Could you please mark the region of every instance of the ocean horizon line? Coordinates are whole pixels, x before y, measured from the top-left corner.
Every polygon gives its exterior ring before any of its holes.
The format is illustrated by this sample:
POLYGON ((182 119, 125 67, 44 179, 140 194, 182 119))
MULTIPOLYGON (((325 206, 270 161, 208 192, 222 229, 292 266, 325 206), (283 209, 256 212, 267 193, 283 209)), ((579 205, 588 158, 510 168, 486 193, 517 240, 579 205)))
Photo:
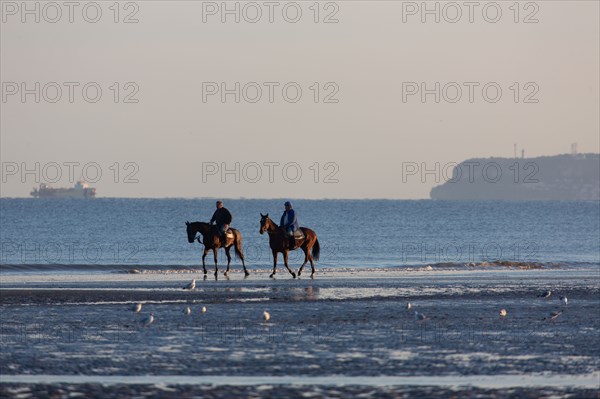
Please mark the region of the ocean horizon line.
MULTIPOLYGON (((536 199, 447 199, 417 198, 392 198, 370 197, 353 198, 347 197, 315 198, 289 197, 182 197, 178 196, 170 197, 135 197, 104 196, 97 197, 91 200, 116 199, 128 199, 135 200, 139 199, 152 200, 228 200, 259 200, 272 201, 279 200, 284 201, 288 200, 293 201, 416 201, 445 202, 453 202, 457 203, 462 202, 533 202, 537 203, 552 202, 600 202, 600 199, 544 199, 540 200, 536 199)), ((28 196, 18 197, 4 197, 0 196, 0 200, 26 199, 29 200, 40 200, 40 198, 26 197, 28 196)), ((41 200, 75 200, 79 201, 79 198, 41 198, 41 200)))

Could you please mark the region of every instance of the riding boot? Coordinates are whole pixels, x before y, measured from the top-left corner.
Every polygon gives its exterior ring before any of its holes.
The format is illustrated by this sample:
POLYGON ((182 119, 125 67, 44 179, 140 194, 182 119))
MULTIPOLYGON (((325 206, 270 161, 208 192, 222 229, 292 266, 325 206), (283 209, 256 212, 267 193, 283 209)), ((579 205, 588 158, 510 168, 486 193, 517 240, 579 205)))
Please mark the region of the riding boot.
POLYGON ((295 245, 295 237, 293 236, 292 235, 289 239, 290 245, 290 249, 294 249, 295 245))

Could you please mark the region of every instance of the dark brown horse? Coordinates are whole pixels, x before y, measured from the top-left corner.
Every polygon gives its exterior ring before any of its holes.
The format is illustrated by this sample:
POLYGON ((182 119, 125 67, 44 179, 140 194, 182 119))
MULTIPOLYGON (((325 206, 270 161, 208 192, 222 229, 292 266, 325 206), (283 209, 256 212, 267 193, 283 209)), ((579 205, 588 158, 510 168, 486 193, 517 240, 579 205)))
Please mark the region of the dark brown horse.
POLYGON ((311 229, 304 227, 300 227, 304 235, 304 239, 295 239, 294 247, 290 247, 290 241, 283 229, 279 227, 269 218, 268 214, 264 215, 261 212, 260 229, 260 234, 267 232, 269 236, 269 243, 272 251, 274 264, 273 273, 269 276, 272 277, 276 274, 277 260, 278 252, 283 252, 284 263, 288 271, 296 278, 296 274, 292 271, 288 265, 288 254, 290 250, 301 248, 305 255, 304 261, 298 271, 298 276, 300 276, 304 267, 309 260, 312 268, 311 279, 315 273, 314 260, 319 260, 320 248, 316 233, 311 229))
POLYGON ((214 255, 215 269, 215 278, 218 274, 217 257, 217 252, 222 246, 225 250, 227 258, 227 270, 223 273, 226 277, 230 270, 231 255, 230 254, 230 248, 234 246, 236 258, 241 259, 245 275, 247 276, 250 274, 246 268, 242 251, 242 234, 236 229, 230 228, 234 237, 226 237, 225 241, 223 244, 216 227, 204 222, 186 222, 187 230, 188 242, 191 243, 195 242, 197 232, 202 235, 202 243, 204 246, 204 250, 202 258, 202 262, 204 274, 207 274, 205 263, 205 259, 209 251, 213 251, 214 255))

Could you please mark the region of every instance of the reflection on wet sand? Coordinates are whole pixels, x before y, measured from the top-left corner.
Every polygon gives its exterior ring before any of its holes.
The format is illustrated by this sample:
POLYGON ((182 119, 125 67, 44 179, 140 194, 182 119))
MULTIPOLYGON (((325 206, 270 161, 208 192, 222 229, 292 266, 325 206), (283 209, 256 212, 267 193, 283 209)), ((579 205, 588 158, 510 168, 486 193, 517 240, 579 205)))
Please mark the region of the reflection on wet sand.
POLYGON ((290 296, 292 300, 297 301, 307 300, 311 301, 319 299, 320 287, 313 287, 313 285, 302 288, 294 288, 290 289, 290 296))

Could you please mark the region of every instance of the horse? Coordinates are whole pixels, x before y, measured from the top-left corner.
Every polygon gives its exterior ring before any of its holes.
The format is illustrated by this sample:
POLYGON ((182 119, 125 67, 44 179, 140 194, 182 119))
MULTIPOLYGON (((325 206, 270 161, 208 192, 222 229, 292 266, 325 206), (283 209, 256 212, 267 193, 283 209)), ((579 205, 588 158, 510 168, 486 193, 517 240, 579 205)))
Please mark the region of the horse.
POLYGON ((290 247, 290 241, 286 235, 284 229, 278 226, 269 218, 268 213, 264 216, 261 212, 260 228, 259 232, 261 235, 266 231, 269 236, 269 244, 272 251, 274 265, 273 272, 270 276, 271 278, 276 274, 277 260, 278 252, 282 252, 285 266, 295 279, 297 275, 292 271, 288 265, 288 254, 290 250, 295 250, 299 248, 303 250, 305 257, 304 261, 298 271, 298 276, 300 276, 304 267, 309 260, 312 268, 311 279, 315 273, 314 260, 319 260, 320 252, 320 245, 317 238, 317 234, 311 229, 304 227, 299 228, 304 234, 304 239, 296 239, 293 247, 290 247))
POLYGON ((227 258, 227 269, 224 273, 225 277, 229 275, 231 258, 230 251, 231 246, 234 246, 236 258, 241 259, 245 275, 248 277, 249 273, 245 265, 244 256, 242 252, 242 235, 237 229, 229 228, 233 234, 233 238, 229 237, 225 237, 225 243, 223 243, 216 228, 208 223, 202 222, 186 222, 187 234, 189 244, 195 241, 197 232, 202 235, 202 243, 198 236, 198 241, 205 246, 202 258, 202 262, 204 274, 207 274, 205 263, 205 259, 208 253, 212 250, 214 254, 215 270, 214 274, 216 278, 218 274, 217 257, 217 252, 219 248, 224 247, 227 258))

